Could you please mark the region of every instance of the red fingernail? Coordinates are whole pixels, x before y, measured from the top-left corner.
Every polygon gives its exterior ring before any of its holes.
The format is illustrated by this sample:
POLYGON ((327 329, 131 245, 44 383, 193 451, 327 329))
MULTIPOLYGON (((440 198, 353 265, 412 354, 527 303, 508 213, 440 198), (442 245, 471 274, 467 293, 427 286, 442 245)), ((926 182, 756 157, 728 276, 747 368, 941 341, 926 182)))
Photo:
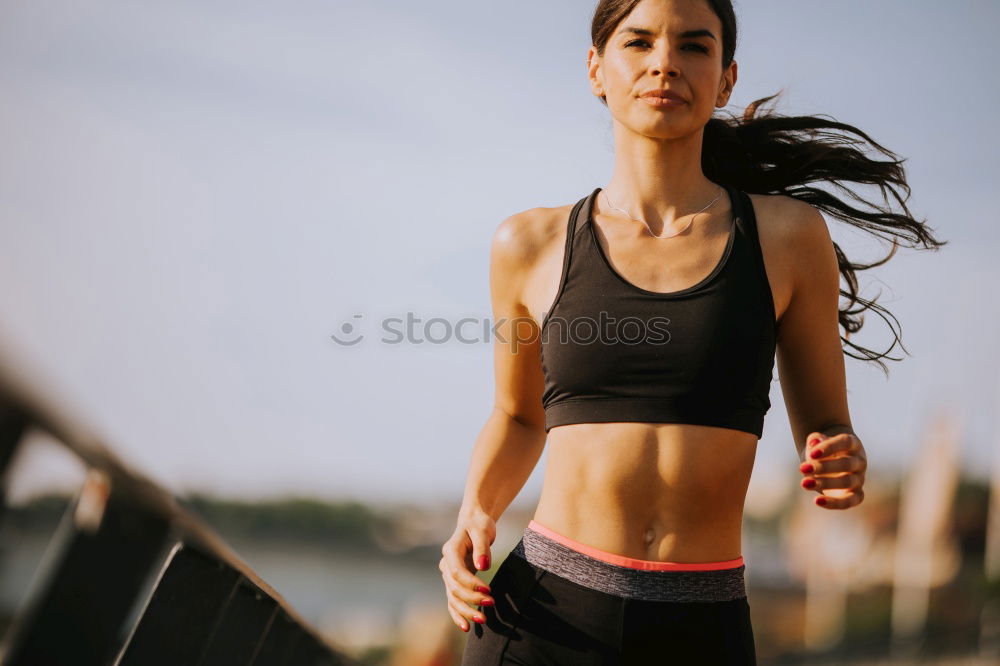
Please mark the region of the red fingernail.
POLYGON ((479 562, 478 567, 479 565, 479 568, 484 570, 488 568, 487 565, 487 559, 486 555, 481 555, 478 561, 479 562))
POLYGON ((484 594, 488 594, 490 593, 490 589, 486 586, 482 585, 478 585, 475 589, 479 592, 484 594))
POLYGON ((819 458, 823 456, 823 451, 820 449, 816 449, 811 453, 810 457, 814 459, 819 458))
POLYGON ((816 480, 811 478, 807 478, 802 481, 801 485, 805 488, 812 488, 816 486, 816 480))
POLYGON ((473 617, 474 621, 481 624, 485 622, 485 617, 475 616, 473 617))
POLYGON ((811 446, 818 444, 821 440, 817 438, 813 438, 808 441, 808 445, 811 446))
POLYGON ((800 467, 800 471, 804 473, 812 473, 814 470, 813 464, 805 463, 801 466, 800 467))
POLYGON ((491 599, 483 599, 480 604, 482 606, 493 606, 495 602, 491 599))
POLYGON ((825 506, 827 503, 827 499, 821 496, 816 499, 816 504, 821 506, 825 506))

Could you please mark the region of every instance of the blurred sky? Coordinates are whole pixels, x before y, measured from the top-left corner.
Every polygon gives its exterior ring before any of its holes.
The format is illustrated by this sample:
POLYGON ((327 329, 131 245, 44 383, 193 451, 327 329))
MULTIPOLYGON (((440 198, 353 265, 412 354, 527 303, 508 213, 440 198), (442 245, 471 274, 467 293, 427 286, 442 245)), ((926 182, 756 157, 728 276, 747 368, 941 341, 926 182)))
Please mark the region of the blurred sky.
MULTIPOLYGON (((584 63, 594 2, 580 0, 292 2, 7 0, 0 10, 0 331, 21 358, 52 378, 49 389, 81 408, 124 456, 177 492, 195 489, 257 497, 289 492, 390 501, 461 500, 472 445, 494 400, 490 344, 383 344, 378 323, 382 317, 490 317, 487 251, 498 222, 521 209, 569 204, 607 182, 614 157, 609 115, 588 90, 584 63), (329 338, 349 321, 367 337, 354 347, 339 346, 329 338)), ((729 112, 784 88, 779 112, 825 114, 858 127, 907 159, 911 210, 951 244, 938 252, 903 250, 885 267, 862 273, 863 296, 875 296, 900 319, 909 356, 886 376, 873 365, 847 359, 850 407, 874 470, 901 472, 939 407, 963 415, 962 453, 966 471, 983 477, 998 435, 998 276, 997 165, 996 2, 744 0, 740 2, 739 77, 729 112)), ((798 486, 797 459, 777 381, 750 492, 798 486)), ((858 261, 881 256, 885 247, 828 217, 834 237, 858 261)), ((25 463, 34 489, 61 483, 68 467, 45 452, 25 463)), ((871 314, 858 343, 884 350, 889 330, 871 314)), ((517 503, 536 499, 544 457, 517 503)))

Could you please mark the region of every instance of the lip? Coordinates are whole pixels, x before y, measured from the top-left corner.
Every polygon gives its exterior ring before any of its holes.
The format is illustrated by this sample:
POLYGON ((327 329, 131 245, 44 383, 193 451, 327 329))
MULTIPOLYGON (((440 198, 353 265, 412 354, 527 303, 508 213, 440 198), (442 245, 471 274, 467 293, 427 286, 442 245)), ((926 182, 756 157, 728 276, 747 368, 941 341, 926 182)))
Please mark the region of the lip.
POLYGON ((681 106, 687 103, 683 100, 673 97, 661 97, 654 95, 647 95, 640 97, 641 100, 654 107, 663 108, 669 108, 681 106))
POLYGON ((680 102, 685 102, 684 98, 672 90, 668 89, 651 89, 642 93, 641 97, 645 98, 648 97, 654 97, 674 100, 680 102))
POLYGON ((677 93, 667 89, 651 89, 644 92, 640 97, 641 100, 655 107, 664 108, 668 108, 680 106, 686 104, 686 100, 677 93))

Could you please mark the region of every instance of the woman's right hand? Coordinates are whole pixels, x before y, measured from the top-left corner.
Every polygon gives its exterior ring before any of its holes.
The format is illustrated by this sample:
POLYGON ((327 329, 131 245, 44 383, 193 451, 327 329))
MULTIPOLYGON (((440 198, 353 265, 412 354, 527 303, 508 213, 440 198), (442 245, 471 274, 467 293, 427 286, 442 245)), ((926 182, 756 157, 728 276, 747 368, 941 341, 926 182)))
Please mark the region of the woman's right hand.
POLYGON ((491 565, 490 547, 496 538, 496 525, 492 517, 484 512, 461 512, 454 534, 442 547, 442 557, 439 565, 446 588, 449 614, 462 631, 469 631, 470 621, 485 622, 485 616, 474 607, 493 605, 494 601, 487 586, 474 574, 475 569, 488 570, 491 565))

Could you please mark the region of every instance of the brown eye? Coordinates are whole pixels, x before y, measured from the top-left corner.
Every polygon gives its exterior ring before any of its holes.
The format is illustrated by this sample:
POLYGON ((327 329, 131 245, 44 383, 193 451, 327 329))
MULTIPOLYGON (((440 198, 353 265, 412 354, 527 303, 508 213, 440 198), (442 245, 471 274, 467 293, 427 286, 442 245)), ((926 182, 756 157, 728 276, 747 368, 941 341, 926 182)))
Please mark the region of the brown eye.
POLYGON ((709 53, 709 49, 706 47, 700 44, 689 44, 685 46, 690 46, 703 53, 709 53))

